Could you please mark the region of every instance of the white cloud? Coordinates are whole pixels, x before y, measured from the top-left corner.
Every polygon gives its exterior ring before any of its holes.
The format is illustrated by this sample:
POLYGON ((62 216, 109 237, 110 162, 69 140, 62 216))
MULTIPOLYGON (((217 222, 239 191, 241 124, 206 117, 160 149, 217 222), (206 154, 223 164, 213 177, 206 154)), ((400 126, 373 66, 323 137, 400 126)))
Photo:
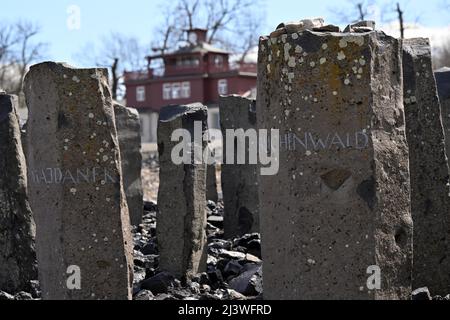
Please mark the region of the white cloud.
MULTIPOLYGON (((435 52, 439 51, 442 47, 450 42, 450 25, 446 27, 426 27, 422 25, 415 23, 409 23, 405 25, 405 38, 414 38, 418 37, 429 38, 433 51, 435 52)), ((400 34, 398 22, 393 22, 389 24, 383 25, 379 28, 387 34, 396 37, 400 37, 400 34)))

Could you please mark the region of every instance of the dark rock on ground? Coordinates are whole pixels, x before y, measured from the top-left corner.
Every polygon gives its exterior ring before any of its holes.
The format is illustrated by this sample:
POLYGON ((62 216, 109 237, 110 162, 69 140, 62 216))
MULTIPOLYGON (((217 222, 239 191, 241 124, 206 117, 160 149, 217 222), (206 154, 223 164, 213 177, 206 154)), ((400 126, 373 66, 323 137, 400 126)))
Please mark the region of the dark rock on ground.
POLYGON ((228 262, 224 269, 224 275, 227 279, 230 276, 239 276, 243 269, 243 267, 240 263, 235 260, 232 260, 228 262))
POLYGON ((144 202, 144 211, 151 212, 157 212, 157 208, 158 209, 156 204, 152 202, 144 202))
POLYGON ((151 278, 146 280, 141 283, 141 289, 148 290, 150 290, 153 294, 157 294, 168 293, 169 287, 174 285, 175 281, 175 280, 174 276, 169 273, 165 272, 162 272, 151 278))
POLYGON ((17 300, 27 301, 28 300, 34 300, 31 294, 26 292, 20 292, 14 296, 14 299, 17 300))
POLYGON ((247 270, 237 277, 230 281, 230 287, 236 291, 246 296, 256 296, 262 293, 262 267, 257 265, 246 265, 247 270))
POLYGON ((14 296, 2 291, 0 291, 0 301, 9 301, 14 300, 14 296))
POLYGON ((221 216, 210 216, 209 218, 208 216, 207 222, 211 224, 213 226, 220 229, 223 228, 224 222, 224 218, 221 216))
POLYGON ((158 254, 158 250, 156 244, 153 242, 151 242, 142 248, 141 252, 145 255, 156 255, 158 254))
POLYGON ((439 296, 432 297, 434 298, 431 300, 436 301, 450 301, 450 294, 446 296, 445 297, 439 296))
POLYGON ((134 300, 141 301, 155 300, 153 299, 155 298, 152 292, 148 290, 141 290, 136 296, 135 294, 134 300))
POLYGON ((134 229, 134 238, 135 250, 134 254, 135 266, 135 300, 236 300, 255 299, 256 296, 260 296, 262 291, 260 267, 262 262, 260 259, 261 253, 260 234, 245 235, 239 238, 223 239, 223 204, 209 201, 206 209, 210 223, 207 227, 208 243, 208 254, 207 271, 193 277, 191 281, 182 284, 170 274, 163 272, 159 269, 158 246, 156 236, 156 213, 158 209, 156 204, 149 202, 145 203, 144 210, 143 223, 138 227, 134 229), (231 288, 231 281, 238 290, 231 288))
POLYGON ((163 293, 165 294, 160 294, 156 296, 154 300, 159 301, 165 301, 176 300, 173 295, 169 294, 167 294, 163 293))
POLYGON ((246 254, 241 252, 235 251, 221 250, 220 257, 228 259, 239 260, 243 260, 246 258, 246 254))
POLYGON ((424 301, 426 300, 431 301, 432 299, 431 295, 428 288, 424 287, 425 288, 420 288, 412 292, 412 300, 419 301, 424 301))

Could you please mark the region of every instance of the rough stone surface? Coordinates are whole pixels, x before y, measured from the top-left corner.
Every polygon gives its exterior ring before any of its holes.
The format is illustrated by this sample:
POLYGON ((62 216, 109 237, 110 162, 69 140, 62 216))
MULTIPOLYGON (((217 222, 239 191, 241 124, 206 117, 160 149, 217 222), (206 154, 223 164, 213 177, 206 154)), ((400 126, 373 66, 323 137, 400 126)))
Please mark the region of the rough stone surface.
POLYGON ((329 24, 331 25, 326 25, 312 28, 313 31, 324 32, 340 32, 340 27, 335 25, 333 25, 329 24))
POLYGON ((260 176, 260 210, 264 268, 264 299, 407 299, 411 297, 412 243, 412 222, 410 210, 410 185, 402 90, 401 47, 398 40, 379 32, 359 33, 323 33, 304 31, 300 33, 261 38, 258 68, 259 73, 257 107, 259 129, 279 128, 281 139, 278 175, 272 176, 260 176), (373 272, 367 273, 375 266, 381 269, 381 283, 380 290, 370 290, 367 284, 373 272))
POLYGON ((207 108, 200 104, 178 106, 168 106, 161 110, 158 129, 158 145, 160 164, 160 184, 158 196, 159 211, 158 216, 157 235, 160 253, 160 270, 166 271, 183 280, 188 279, 196 274, 205 270, 207 257, 206 250, 206 169, 206 162, 197 165, 193 160, 190 164, 176 165, 172 160, 171 154, 173 150, 181 142, 172 142, 171 138, 174 131, 178 129, 184 129, 190 132, 192 141, 190 145, 191 161, 194 157, 194 149, 200 147, 204 150, 207 144, 203 141, 201 146, 193 143, 195 138, 195 124, 199 125, 199 138, 202 139, 204 133, 207 129, 207 108))
POLYGON ((29 194, 37 229, 36 239, 40 281, 43 299, 83 300, 92 299, 131 299, 133 248, 127 204, 122 184, 120 156, 111 95, 107 84, 108 74, 106 69, 76 69, 64 64, 46 62, 31 67, 25 79, 24 86, 29 113, 27 132, 27 153, 29 194), (81 289, 77 290, 77 267, 81 274, 81 289))
MULTIPOLYGON (((242 165, 234 164, 222 164, 222 188, 225 212, 224 219, 224 230, 226 239, 254 232, 259 232, 259 205, 257 177, 257 165, 253 164, 249 164, 248 149, 249 151, 249 141, 246 141, 246 164, 242 165)), ((256 109, 255 100, 248 99, 238 96, 220 97, 221 127, 225 147, 228 143, 232 143, 235 141, 227 141, 227 137, 226 130, 232 129, 233 130, 242 129, 246 131, 250 129, 256 129, 256 109)), ((224 160, 227 156, 227 148, 223 147, 224 160)))
POLYGON ((440 106, 436 88, 436 84, 432 69, 431 49, 428 38, 404 39, 403 49, 404 96, 407 138, 410 153, 411 197, 411 209, 414 226, 414 245, 413 288, 418 288, 426 286, 435 294, 446 295, 450 290, 450 253, 449 249, 450 231, 450 191, 449 176, 440 106))
POLYGON ((315 18, 311 19, 305 19, 298 21, 294 21, 290 22, 282 23, 278 26, 272 35, 276 36, 277 35, 285 33, 292 33, 301 32, 305 30, 310 30, 324 27, 324 19, 322 18, 315 18))
POLYGON ((35 227, 27 195, 26 165, 21 142, 21 135, 16 107, 18 106, 17 97, 0 93, 0 290, 13 294, 22 291, 28 291, 32 288, 30 281, 37 279, 37 270, 34 237, 35 233, 35 227))
POLYGON ((441 108, 442 119, 446 138, 446 146, 447 158, 450 159, 450 68, 441 68, 435 72, 435 77, 440 100, 441 108))
POLYGON ((139 112, 135 109, 125 107, 119 104, 115 104, 114 107, 117 130, 119 142, 122 168, 123 183, 128 205, 131 224, 136 226, 142 223, 143 205, 143 190, 141 176, 142 163, 140 127, 139 112))

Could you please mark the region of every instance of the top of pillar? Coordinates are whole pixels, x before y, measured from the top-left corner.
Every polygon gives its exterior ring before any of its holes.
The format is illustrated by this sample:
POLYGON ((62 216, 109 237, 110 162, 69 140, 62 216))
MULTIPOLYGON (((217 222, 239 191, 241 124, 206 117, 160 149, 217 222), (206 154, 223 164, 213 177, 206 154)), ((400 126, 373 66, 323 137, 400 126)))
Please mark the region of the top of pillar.
MULTIPOLYGON (((277 27, 275 31, 270 34, 270 37, 277 37, 284 34, 291 34, 305 31, 322 32, 337 33, 341 33, 340 27, 329 24, 325 24, 324 18, 314 18, 312 19, 304 19, 299 21, 282 23, 277 27)), ((356 23, 349 25, 344 29, 343 33, 355 33, 357 34, 370 32, 375 31, 375 21, 361 21, 356 23)))
POLYGON ((255 101, 255 99, 250 98, 246 97, 236 94, 229 94, 231 95, 226 95, 220 96, 219 100, 225 100, 232 99, 245 101, 250 102, 255 101))
POLYGON ((411 38, 409 39, 404 39, 403 42, 403 48, 407 53, 412 55, 415 56, 431 56, 431 52, 430 41, 428 38, 411 38))
POLYGON ((129 117, 135 118, 139 118, 139 113, 136 108, 127 107, 117 102, 114 102, 114 108, 116 112, 120 112, 127 115, 129 117))
POLYGON ((31 66, 30 69, 25 77, 24 83, 26 83, 30 76, 36 72, 38 72, 41 70, 50 70, 57 74, 63 74, 64 78, 66 76, 63 72, 68 72, 70 71, 76 73, 80 72, 84 72, 91 75, 92 78, 100 79, 98 78, 102 77, 108 78, 108 68, 80 68, 74 67, 64 62, 44 61, 46 62, 39 63, 31 66), (99 73, 102 75, 100 77, 99 73))
POLYGON ((178 118, 188 115, 195 114, 199 112, 206 113, 207 111, 207 107, 200 103, 192 103, 194 104, 180 105, 170 105, 162 108, 159 117, 159 122, 170 122, 178 118))

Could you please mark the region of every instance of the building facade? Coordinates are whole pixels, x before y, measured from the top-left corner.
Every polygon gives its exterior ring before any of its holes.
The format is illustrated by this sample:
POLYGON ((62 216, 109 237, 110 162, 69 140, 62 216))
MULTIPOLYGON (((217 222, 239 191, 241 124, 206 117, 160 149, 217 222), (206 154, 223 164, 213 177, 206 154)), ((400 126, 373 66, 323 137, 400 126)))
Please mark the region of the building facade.
POLYGON ((156 142, 156 130, 159 112, 163 106, 200 102, 208 106, 209 112, 209 124, 211 128, 219 128, 218 100, 221 95, 237 94, 242 95, 249 94, 256 89, 256 63, 231 63, 229 52, 214 47, 206 41, 207 30, 199 29, 188 30, 188 44, 171 53, 147 57, 149 66, 146 71, 125 72, 126 100, 128 106, 138 109, 141 117, 144 142, 156 142), (163 71, 161 72, 150 67, 157 58, 163 61, 163 71))

